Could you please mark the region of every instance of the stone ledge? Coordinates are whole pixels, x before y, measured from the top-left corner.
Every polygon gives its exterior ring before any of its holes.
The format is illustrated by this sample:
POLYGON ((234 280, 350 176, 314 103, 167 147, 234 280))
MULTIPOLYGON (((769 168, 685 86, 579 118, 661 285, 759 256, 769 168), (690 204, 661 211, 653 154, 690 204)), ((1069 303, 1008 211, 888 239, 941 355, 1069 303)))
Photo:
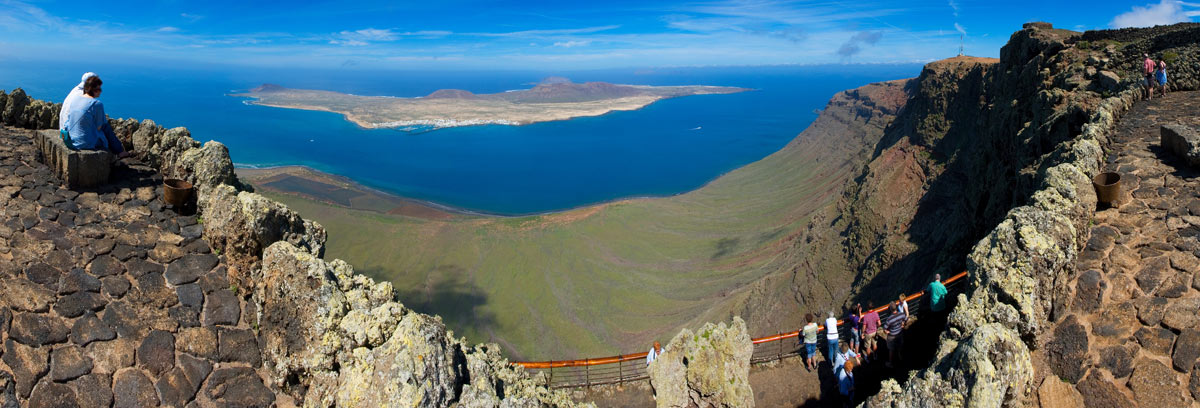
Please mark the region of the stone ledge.
POLYGON ((1160 126, 1160 142, 1163 148, 1184 159, 1190 165, 1196 167, 1200 167, 1200 132, 1186 126, 1178 124, 1168 124, 1160 126))
POLYGON ((40 160, 48 166, 56 176, 62 179, 69 189, 93 187, 106 184, 108 181, 114 156, 107 151, 93 150, 72 150, 66 146, 57 130, 42 130, 36 132, 34 142, 40 153, 40 160))

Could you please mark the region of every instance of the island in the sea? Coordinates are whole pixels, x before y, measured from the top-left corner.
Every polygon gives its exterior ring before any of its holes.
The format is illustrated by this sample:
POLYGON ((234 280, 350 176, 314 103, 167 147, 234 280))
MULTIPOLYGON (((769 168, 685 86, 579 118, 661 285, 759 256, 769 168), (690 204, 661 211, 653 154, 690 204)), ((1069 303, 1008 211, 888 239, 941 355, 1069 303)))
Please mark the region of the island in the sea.
POLYGON ((518 125, 600 115, 613 111, 637 110, 661 99, 702 94, 726 94, 748 91, 744 88, 694 85, 672 86, 622 85, 603 82, 574 83, 561 77, 552 77, 529 89, 490 94, 475 94, 465 90, 442 89, 423 97, 405 98, 373 96, 361 96, 321 90, 293 89, 271 84, 266 84, 234 96, 255 98, 247 103, 276 107, 334 112, 344 115, 346 119, 364 128, 447 127, 489 124, 518 125))

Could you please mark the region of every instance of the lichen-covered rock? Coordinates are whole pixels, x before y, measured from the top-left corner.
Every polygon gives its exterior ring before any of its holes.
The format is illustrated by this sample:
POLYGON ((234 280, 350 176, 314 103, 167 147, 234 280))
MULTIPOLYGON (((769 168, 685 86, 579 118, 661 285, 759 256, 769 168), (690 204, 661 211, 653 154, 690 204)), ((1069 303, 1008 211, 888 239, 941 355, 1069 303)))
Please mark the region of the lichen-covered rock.
MULTIPOLYGON (((206 197, 202 197, 200 205, 204 219, 204 235, 211 245, 232 257, 238 262, 249 265, 247 270, 253 269, 266 247, 278 241, 283 241, 305 249, 309 253, 318 257, 323 255, 326 236, 325 229, 318 224, 304 219, 284 205, 254 193, 238 192, 231 186, 223 184, 212 189, 206 197)), ((248 276, 235 283, 253 288, 257 281, 248 276)))
POLYGON ((549 391, 544 382, 530 377, 519 368, 510 367, 493 344, 471 348, 448 333, 440 318, 412 312, 395 301, 393 286, 388 282, 378 283, 355 272, 341 260, 323 261, 309 251, 280 240, 263 252, 261 282, 254 293, 261 306, 260 340, 269 383, 311 406, 452 406, 475 407, 576 406, 565 393, 549 391))
POLYGON ((158 168, 165 176, 187 180, 193 184, 201 200, 205 199, 209 191, 221 184, 239 186, 226 146, 218 142, 210 141, 202 145, 191 137, 190 132, 185 128, 164 129, 151 120, 146 120, 139 124, 129 118, 114 122, 114 131, 123 142, 127 139, 132 146, 131 150, 149 165, 158 168))
POLYGON ((188 149, 181 155, 177 164, 177 173, 187 174, 184 179, 192 183, 202 197, 209 190, 221 184, 236 185, 236 179, 234 175, 233 166, 228 150, 224 144, 214 141, 209 141, 199 148, 188 149))
POLYGON ((8 94, 5 107, 0 113, 0 121, 7 125, 11 126, 24 127, 23 119, 24 111, 30 100, 23 89, 17 88, 8 94))
POLYGON ((347 363, 340 371, 339 385, 334 398, 338 406, 448 406, 456 397, 456 386, 465 376, 465 359, 457 344, 449 337, 440 319, 416 313, 409 313, 397 324, 389 339, 379 346, 370 349, 363 347, 353 349, 347 363))
POLYGON ((675 336, 649 368, 650 381, 655 390, 656 400, 659 407, 754 407, 754 396, 749 381, 750 360, 753 353, 753 344, 741 317, 734 317, 732 324, 727 326, 724 322, 717 325, 707 323, 695 332, 685 329, 675 336))
POLYGON ((1032 387, 1033 369, 1028 350, 1016 330, 993 323, 976 328, 970 336, 961 342, 950 353, 940 354, 932 366, 911 379, 903 390, 898 387, 884 387, 881 392, 867 401, 867 407, 943 406, 991 407, 1012 406, 1028 397, 1032 387))
POLYGON ((968 271, 976 271, 971 276, 978 286, 989 294, 979 302, 970 302, 961 310, 956 309, 954 314, 960 315, 967 314, 975 317, 951 318, 964 330, 990 320, 977 318, 1001 304, 1012 307, 1017 313, 1016 319, 1004 322, 1012 325, 1025 337, 1036 336, 1053 311, 1055 295, 1065 296, 1064 288, 1056 287, 1055 282, 1066 276, 1074 261, 1074 254, 1078 253, 1078 232, 1069 218, 1063 215, 1030 207, 1020 207, 1010 212, 1009 216, 977 245, 968 258, 968 271))

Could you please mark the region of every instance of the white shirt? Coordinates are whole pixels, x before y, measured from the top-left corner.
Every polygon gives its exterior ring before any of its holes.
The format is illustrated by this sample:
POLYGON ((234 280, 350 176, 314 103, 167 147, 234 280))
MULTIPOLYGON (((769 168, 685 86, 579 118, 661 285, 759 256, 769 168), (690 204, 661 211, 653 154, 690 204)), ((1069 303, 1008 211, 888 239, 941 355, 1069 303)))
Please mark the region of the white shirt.
POLYGON ((93 76, 97 76, 94 72, 88 72, 82 75, 80 83, 70 91, 68 95, 64 101, 60 112, 59 129, 62 130, 67 128, 68 118, 68 114, 73 103, 78 100, 83 96, 83 88, 87 79, 93 76))
POLYGON ((859 356, 851 350, 849 350, 845 353, 841 353, 840 351, 836 354, 835 359, 834 367, 837 369, 842 369, 846 361, 848 361, 852 358, 856 358, 859 356))
POLYGON ((837 318, 831 317, 826 320, 827 340, 838 340, 837 325, 837 318))
POLYGON ((646 363, 648 367, 653 361, 655 361, 660 353, 656 352, 656 350, 652 347, 648 353, 646 359, 646 363))
POLYGON ((68 120, 68 114, 73 103, 83 96, 83 89, 82 84, 72 89, 64 101, 60 112, 59 125, 59 129, 66 129, 66 124, 68 120))

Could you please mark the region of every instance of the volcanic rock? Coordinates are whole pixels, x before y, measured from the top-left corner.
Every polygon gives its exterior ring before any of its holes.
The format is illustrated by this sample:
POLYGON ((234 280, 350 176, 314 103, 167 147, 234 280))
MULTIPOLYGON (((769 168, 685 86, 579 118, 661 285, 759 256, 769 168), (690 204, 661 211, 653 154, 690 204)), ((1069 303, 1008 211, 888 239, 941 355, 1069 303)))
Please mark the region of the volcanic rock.
POLYGON ((649 368, 649 374, 656 391, 656 400, 660 406, 670 407, 709 406, 751 407, 755 404, 749 381, 749 364, 754 348, 742 319, 735 317, 732 324, 727 326, 723 323, 718 325, 706 324, 694 333, 686 329, 682 331, 665 346, 662 354, 649 368))

